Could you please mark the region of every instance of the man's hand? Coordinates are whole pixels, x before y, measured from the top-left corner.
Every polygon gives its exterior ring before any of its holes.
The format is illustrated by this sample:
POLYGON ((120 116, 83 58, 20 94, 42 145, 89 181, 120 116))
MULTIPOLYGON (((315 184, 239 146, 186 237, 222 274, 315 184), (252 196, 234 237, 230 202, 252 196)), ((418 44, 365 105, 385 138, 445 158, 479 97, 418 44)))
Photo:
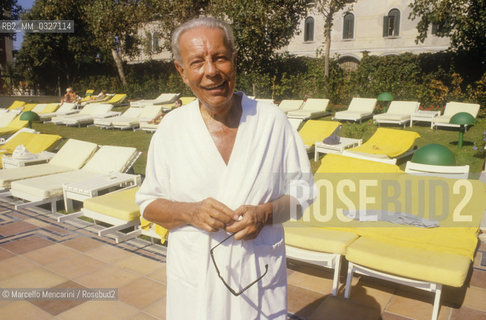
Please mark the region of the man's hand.
POLYGON ((212 198, 208 198, 200 202, 194 203, 194 208, 191 221, 191 224, 196 227, 204 230, 210 232, 215 232, 221 229, 225 229, 227 225, 230 225, 238 219, 238 216, 235 211, 232 210, 222 203, 212 198))
POLYGON ((225 228, 227 232, 235 233, 234 238, 237 240, 248 240, 256 238, 265 224, 269 223, 271 220, 271 203, 266 204, 254 206, 250 205, 246 205, 242 206, 235 210, 236 215, 240 217, 240 220, 225 228))

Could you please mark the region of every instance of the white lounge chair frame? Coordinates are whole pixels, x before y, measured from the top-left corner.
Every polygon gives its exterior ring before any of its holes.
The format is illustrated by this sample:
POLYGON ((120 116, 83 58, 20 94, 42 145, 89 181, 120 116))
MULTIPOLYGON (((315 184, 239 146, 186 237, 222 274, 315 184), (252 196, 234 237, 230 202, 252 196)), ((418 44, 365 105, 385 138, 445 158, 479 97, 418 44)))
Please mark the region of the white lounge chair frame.
POLYGON ((77 113, 81 110, 77 109, 75 109, 76 107, 76 103, 63 103, 55 112, 51 113, 43 114, 39 114, 40 119, 45 123, 48 123, 53 117, 60 116, 68 115, 77 113))
POLYGON ((392 101, 387 111, 387 112, 373 116, 373 121, 379 124, 385 123, 388 124, 394 124, 401 125, 405 128, 407 123, 410 123, 412 114, 418 111, 421 103, 414 101, 392 101))
MULTIPOLYGON (((342 154, 342 155, 346 156, 360 159, 369 160, 386 163, 389 164, 396 164, 398 158, 389 158, 389 157, 385 155, 381 155, 365 153, 352 151, 344 150, 342 154)), ((400 156, 400 158, 403 157, 410 155, 411 153, 408 152, 400 156)))
POLYGON ((156 105, 169 104, 174 102, 179 98, 181 94, 179 93, 163 93, 154 99, 149 99, 141 100, 130 102, 130 106, 133 107, 144 107, 147 105, 156 105))
POLYGON ((426 175, 442 177, 446 178, 461 179, 467 179, 468 177, 470 168, 469 165, 459 166, 446 166, 430 165, 418 163, 415 163, 411 161, 407 161, 405 169, 406 173, 418 175, 426 175))
POLYGON ((289 111, 286 115, 290 118, 305 119, 312 119, 326 116, 330 114, 330 112, 326 111, 327 107, 329 103, 329 99, 307 99, 299 110, 293 111, 289 111))
POLYGON ((143 109, 144 108, 134 107, 129 107, 123 114, 115 116, 116 117, 111 117, 100 119, 95 119, 93 125, 103 129, 115 128, 112 124, 117 121, 122 121, 126 119, 131 119, 135 118, 139 116, 143 109))
POLYGON ((287 100, 282 100, 278 106, 284 113, 288 113, 288 112, 300 110, 302 108, 304 101, 302 100, 293 100, 285 99, 287 100))
MULTIPOLYGON (((452 124, 448 122, 443 122, 437 121, 443 119, 449 119, 455 114, 459 112, 467 112, 471 114, 475 119, 479 111, 480 105, 478 104, 467 103, 453 102, 448 102, 445 107, 443 115, 433 118, 431 125, 431 127, 436 129, 440 126, 445 127, 452 127, 459 128, 460 126, 456 124, 452 124)), ((467 128, 467 124, 465 127, 467 128)))
POLYGON ((345 294, 345 298, 349 298, 351 291, 351 284, 353 276, 353 273, 356 273, 389 281, 400 284, 409 286, 420 289, 426 291, 435 293, 433 308, 431 320, 437 320, 440 307, 440 301, 442 289, 442 285, 437 283, 430 282, 411 279, 381 272, 368 268, 358 265, 348 261, 348 269, 346 281, 345 294))
MULTIPOLYGON (((14 204, 16 210, 23 207, 38 206, 44 204, 50 203, 51 207, 51 211, 53 214, 57 212, 57 201, 64 200, 64 193, 58 196, 54 196, 46 198, 38 198, 37 196, 26 193, 19 190, 10 190, 10 195, 25 200, 21 203, 14 204)), ((141 154, 141 152, 137 152, 130 163, 126 167, 123 173, 125 173, 131 169, 134 164, 141 154)), ((65 204, 67 210, 70 206, 65 204)))
POLYGON ((377 99, 371 98, 353 98, 349 105, 347 110, 336 112, 332 120, 344 120, 353 121, 361 123, 362 121, 372 117, 374 109, 376 105, 377 99))
POLYGON ((286 245, 286 256, 291 259, 305 262, 323 267, 334 269, 333 276, 332 293, 333 297, 337 295, 339 280, 340 271, 341 267, 342 255, 334 253, 327 253, 308 250, 297 248, 292 246, 286 245))

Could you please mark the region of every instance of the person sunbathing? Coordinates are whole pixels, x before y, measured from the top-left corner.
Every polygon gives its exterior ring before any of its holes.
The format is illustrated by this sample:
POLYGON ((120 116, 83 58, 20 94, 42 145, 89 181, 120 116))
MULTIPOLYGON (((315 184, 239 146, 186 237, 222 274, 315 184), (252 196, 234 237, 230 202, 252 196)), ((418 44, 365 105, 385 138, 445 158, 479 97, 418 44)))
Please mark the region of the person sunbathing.
POLYGON ((61 99, 61 105, 64 101, 65 102, 69 103, 76 102, 77 98, 77 96, 75 92, 73 91, 72 87, 68 87, 66 90, 66 94, 65 94, 63 99, 61 99))
MULTIPOLYGON (((165 115, 167 113, 165 113, 161 110, 153 119, 148 122, 150 124, 159 124, 161 120, 165 115)), ((179 98, 175 103, 175 104, 174 108, 178 108, 178 107, 182 106, 182 102, 179 98)))

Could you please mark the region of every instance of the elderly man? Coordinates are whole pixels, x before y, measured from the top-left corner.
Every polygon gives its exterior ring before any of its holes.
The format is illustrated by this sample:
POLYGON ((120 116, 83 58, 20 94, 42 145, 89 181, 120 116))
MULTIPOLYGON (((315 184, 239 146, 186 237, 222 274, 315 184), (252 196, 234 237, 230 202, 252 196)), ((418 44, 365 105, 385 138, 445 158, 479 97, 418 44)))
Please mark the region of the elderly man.
POLYGON ((146 219, 170 229, 167 263, 167 319, 287 319, 287 312, 285 247, 282 221, 288 220, 290 209, 306 207, 313 197, 294 197, 288 193, 290 180, 299 180, 311 188, 313 184, 308 158, 302 142, 281 111, 273 105, 257 103, 240 92, 234 93, 236 78, 234 39, 231 29, 225 22, 209 17, 202 17, 187 22, 176 29, 172 42, 175 65, 183 80, 197 97, 197 101, 172 111, 163 118, 150 144, 146 172, 146 178, 137 195, 137 201, 146 219))

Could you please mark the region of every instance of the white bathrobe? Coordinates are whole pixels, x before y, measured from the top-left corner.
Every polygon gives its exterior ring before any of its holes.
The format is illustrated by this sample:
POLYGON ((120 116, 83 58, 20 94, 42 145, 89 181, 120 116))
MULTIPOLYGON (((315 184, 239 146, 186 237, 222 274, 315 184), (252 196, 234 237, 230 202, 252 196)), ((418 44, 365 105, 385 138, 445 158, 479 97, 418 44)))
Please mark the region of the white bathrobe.
MULTIPOLYGON (((230 160, 226 165, 211 137, 202 118, 197 101, 170 112, 162 121, 152 139, 149 150, 145 179, 136 197, 142 212, 154 199, 161 198, 184 202, 197 202, 211 197, 234 209, 242 205, 256 205, 266 203, 289 193, 289 177, 303 181, 312 187, 313 182, 307 154, 298 133, 291 127, 284 114, 274 105, 253 101, 242 93, 235 93, 242 95, 242 114, 230 160)), ((268 272, 261 280, 239 296, 233 296, 218 277, 210 256, 210 249, 229 235, 225 232, 209 233, 191 226, 185 226, 171 230, 168 243, 167 272, 167 320, 187 319, 216 320, 287 319, 286 264, 283 228, 281 224, 266 225, 255 240, 238 241, 231 238, 213 252, 221 274, 235 291, 239 291, 263 274, 268 263, 268 272)), ((307 199, 305 195, 298 199, 304 206, 307 199)))

